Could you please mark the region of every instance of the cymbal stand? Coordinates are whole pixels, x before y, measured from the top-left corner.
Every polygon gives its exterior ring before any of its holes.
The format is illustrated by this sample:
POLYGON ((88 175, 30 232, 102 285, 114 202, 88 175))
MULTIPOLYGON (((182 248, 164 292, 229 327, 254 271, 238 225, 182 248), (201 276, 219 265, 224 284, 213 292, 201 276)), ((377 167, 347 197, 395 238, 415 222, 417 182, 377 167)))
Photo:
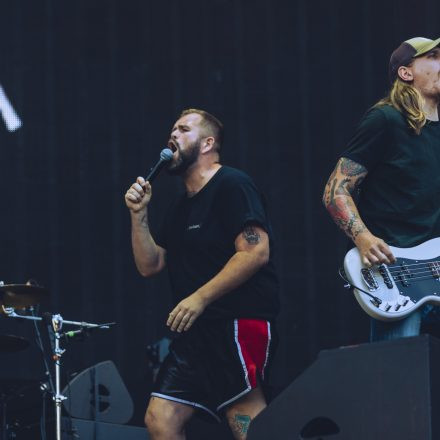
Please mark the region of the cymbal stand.
POLYGON ((63 322, 61 315, 57 314, 52 316, 52 324, 54 332, 55 341, 54 354, 53 358, 55 363, 55 394, 54 398, 55 404, 56 428, 56 439, 61 440, 61 417, 62 401, 67 399, 65 396, 61 394, 60 373, 61 358, 66 350, 60 348, 60 332, 62 328, 63 322))
MULTIPOLYGON (((51 321, 54 333, 54 350, 53 357, 55 368, 55 394, 53 397, 55 404, 56 428, 56 440, 61 440, 61 416, 62 402, 68 398, 61 394, 61 359, 66 350, 61 348, 60 343, 60 339, 63 337, 73 337, 84 330, 97 329, 107 329, 116 323, 98 324, 64 320, 60 314, 55 314, 51 316, 51 321), (75 326, 82 328, 79 330, 62 333, 61 332, 63 324, 75 326)), ((7 317, 37 321, 47 320, 41 317, 24 315, 18 315, 13 308, 3 308, 7 317)))

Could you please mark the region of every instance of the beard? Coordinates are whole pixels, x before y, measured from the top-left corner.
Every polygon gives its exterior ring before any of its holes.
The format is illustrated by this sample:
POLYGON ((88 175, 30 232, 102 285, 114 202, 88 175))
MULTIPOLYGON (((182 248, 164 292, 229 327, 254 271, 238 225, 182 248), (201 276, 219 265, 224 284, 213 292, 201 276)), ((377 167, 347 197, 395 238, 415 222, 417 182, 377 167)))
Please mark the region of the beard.
POLYGON ((183 152, 178 145, 176 147, 178 151, 178 156, 176 160, 171 162, 170 166, 167 169, 168 174, 173 175, 181 175, 185 173, 191 165, 192 165, 196 162, 199 155, 200 147, 200 140, 197 140, 186 148, 183 152))

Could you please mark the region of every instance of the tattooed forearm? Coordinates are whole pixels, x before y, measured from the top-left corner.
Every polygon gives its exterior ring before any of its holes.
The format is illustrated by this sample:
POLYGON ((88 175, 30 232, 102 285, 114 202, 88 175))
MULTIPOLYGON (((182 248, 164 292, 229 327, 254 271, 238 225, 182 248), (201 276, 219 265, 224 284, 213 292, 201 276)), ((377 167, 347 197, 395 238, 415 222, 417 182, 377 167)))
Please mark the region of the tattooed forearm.
POLYGON ((358 163, 347 158, 341 158, 339 162, 340 169, 342 174, 348 176, 357 176, 366 172, 366 168, 358 163))
POLYGON ((230 418, 230 426, 235 438, 238 439, 245 439, 251 420, 250 416, 246 415, 239 414, 235 414, 233 418, 230 418))
POLYGON ((348 236, 354 239, 362 232, 366 230, 365 226, 359 217, 359 216, 354 213, 350 216, 350 217, 345 230, 348 236))
POLYGON ((336 223, 351 239, 355 240, 360 233, 366 230, 366 228, 360 217, 357 209, 352 197, 353 193, 363 180, 367 174, 367 170, 361 165, 346 158, 342 158, 338 163, 327 184, 323 197, 323 202, 331 216, 336 223))
POLYGON ((351 200, 350 196, 343 197, 339 196, 340 197, 335 197, 327 207, 328 211, 335 222, 353 241, 360 233, 366 230, 366 228, 360 217, 354 204, 351 200))
POLYGON ((252 244, 254 245, 259 243, 261 240, 260 233, 251 226, 247 226, 244 230, 243 232, 243 236, 247 243, 252 244))

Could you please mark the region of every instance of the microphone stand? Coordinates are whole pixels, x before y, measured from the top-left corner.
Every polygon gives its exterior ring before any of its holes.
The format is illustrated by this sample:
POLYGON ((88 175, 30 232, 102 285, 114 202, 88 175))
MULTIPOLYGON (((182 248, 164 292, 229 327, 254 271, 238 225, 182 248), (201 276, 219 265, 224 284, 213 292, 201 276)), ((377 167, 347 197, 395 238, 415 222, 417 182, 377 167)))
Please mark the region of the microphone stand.
MULTIPOLYGON (((55 368, 55 395, 52 396, 55 403, 56 431, 56 440, 61 440, 61 416, 62 402, 68 398, 61 394, 61 359, 66 350, 61 348, 60 343, 61 338, 68 335, 69 332, 65 333, 61 333, 63 324, 75 326, 84 329, 108 329, 110 326, 115 324, 115 322, 103 324, 99 324, 64 320, 60 314, 53 314, 51 320, 54 333, 54 350, 53 357, 55 368)), ((19 319, 25 319, 35 321, 42 321, 43 317, 22 315, 18 315, 13 308, 4 308, 4 311, 7 317, 19 319)))

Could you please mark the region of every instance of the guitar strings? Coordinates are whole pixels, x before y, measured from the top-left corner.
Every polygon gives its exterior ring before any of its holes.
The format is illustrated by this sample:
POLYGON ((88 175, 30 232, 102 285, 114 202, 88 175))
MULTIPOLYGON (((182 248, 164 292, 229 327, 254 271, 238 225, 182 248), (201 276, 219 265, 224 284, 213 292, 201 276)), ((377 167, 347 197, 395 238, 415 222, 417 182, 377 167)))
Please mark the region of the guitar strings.
POLYGON ((405 282, 410 283, 416 281, 431 279, 440 280, 440 261, 434 261, 426 262, 410 264, 402 266, 394 265, 386 266, 391 276, 395 282, 405 282), (412 269, 408 270, 405 269, 412 267, 412 269), (421 266, 415 268, 414 266, 421 266))
POLYGON ((424 266, 426 267, 419 267, 410 271, 403 271, 405 270, 399 271, 390 271, 391 274, 396 274, 401 275, 401 274, 409 276, 412 276, 413 274, 417 274, 421 272, 427 271, 432 272, 438 272, 440 275, 440 268, 433 268, 429 266, 424 266))
MULTIPOLYGON (((404 267, 409 267, 426 264, 435 264, 440 265, 440 260, 436 260, 438 261, 434 261, 426 262, 426 261, 418 263, 409 264, 405 264, 404 267)), ((387 265, 388 269, 392 269, 390 268, 402 270, 402 266, 400 265, 387 265)), ((440 267, 439 268, 440 270, 440 267)))
POLYGON ((405 281, 409 283, 410 283, 414 281, 419 281, 423 279, 440 279, 437 277, 435 277, 431 274, 427 275, 425 275, 414 277, 409 278, 409 277, 404 280, 401 280, 401 279, 397 277, 393 277, 393 280, 396 282, 400 282, 405 281))

